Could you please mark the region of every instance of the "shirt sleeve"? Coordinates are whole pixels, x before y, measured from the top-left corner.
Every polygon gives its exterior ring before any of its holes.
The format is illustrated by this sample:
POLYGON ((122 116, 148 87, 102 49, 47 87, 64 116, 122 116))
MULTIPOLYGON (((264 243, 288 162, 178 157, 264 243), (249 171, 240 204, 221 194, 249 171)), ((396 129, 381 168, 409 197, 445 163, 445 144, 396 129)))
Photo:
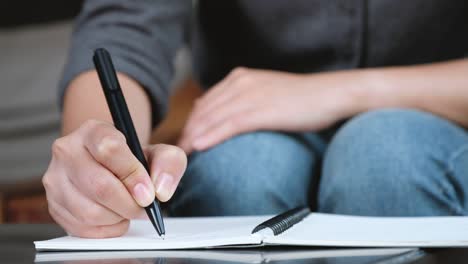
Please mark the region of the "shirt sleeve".
POLYGON ((95 49, 101 47, 106 48, 111 53, 115 67, 117 71, 129 75, 143 86, 150 97, 152 108, 152 122, 154 127, 162 119, 167 109, 167 103, 169 95, 169 87, 173 72, 173 60, 176 53, 183 43, 193 3, 189 0, 85 0, 82 10, 77 18, 72 36, 71 47, 59 86, 59 92, 60 106, 62 106, 65 90, 69 84, 78 74, 93 69, 92 56, 95 49))

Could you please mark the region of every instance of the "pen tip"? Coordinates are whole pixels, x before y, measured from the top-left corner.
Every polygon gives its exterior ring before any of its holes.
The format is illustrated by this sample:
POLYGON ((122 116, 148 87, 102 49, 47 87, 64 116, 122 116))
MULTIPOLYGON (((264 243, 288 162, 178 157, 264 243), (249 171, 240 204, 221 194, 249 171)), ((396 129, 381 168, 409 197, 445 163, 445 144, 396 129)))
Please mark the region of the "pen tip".
POLYGON ((165 239, 165 234, 161 234, 161 237, 164 241, 165 239))

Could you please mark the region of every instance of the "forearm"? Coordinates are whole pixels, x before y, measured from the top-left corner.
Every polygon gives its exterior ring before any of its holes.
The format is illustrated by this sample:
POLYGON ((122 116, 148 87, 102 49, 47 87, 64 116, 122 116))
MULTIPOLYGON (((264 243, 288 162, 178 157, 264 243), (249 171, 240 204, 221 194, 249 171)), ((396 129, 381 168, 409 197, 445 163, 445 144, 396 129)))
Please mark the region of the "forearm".
MULTIPOLYGON (((73 131, 88 119, 95 119, 112 122, 111 116, 99 81, 96 72, 91 71, 80 74, 70 84, 65 94, 62 121, 62 134, 66 135, 73 131)), ((128 105, 136 129, 141 142, 143 144, 149 143, 151 128, 151 108, 150 101, 145 91, 137 82, 125 75, 119 73, 118 77, 128 105)))
POLYGON ((354 79, 358 81, 351 84, 351 89, 356 99, 351 112, 359 112, 382 108, 395 107, 418 109, 436 114, 468 128, 468 59, 459 60, 440 63, 413 66, 382 68, 359 70, 355 72, 359 77, 354 79))

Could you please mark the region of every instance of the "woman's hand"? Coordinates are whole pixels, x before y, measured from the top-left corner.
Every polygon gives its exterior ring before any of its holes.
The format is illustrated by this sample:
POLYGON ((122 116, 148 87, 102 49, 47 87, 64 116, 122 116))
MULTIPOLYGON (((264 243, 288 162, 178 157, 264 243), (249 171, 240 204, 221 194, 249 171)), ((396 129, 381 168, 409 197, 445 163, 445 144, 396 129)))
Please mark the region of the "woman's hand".
POLYGON ((326 128, 334 123, 355 113, 354 98, 349 90, 342 86, 352 76, 348 73, 336 73, 304 75, 265 70, 257 70, 242 68, 237 68, 218 84, 197 101, 186 125, 179 144, 188 154, 194 150, 205 150, 229 138, 239 134, 257 130, 306 131, 312 131, 326 128))
POLYGON ((145 152, 150 166, 151 179, 143 166, 132 153, 126 143, 125 137, 110 124, 98 121, 88 121, 79 128, 70 134, 57 140, 52 147, 53 156, 48 169, 43 178, 43 182, 46 191, 50 215, 71 235, 92 238, 114 237, 122 235, 127 231, 130 219, 145 216, 142 207, 149 205, 154 199, 156 195, 160 201, 167 201, 173 194, 185 170, 187 161, 185 153, 177 147, 166 145, 156 145, 145 148, 145 152))

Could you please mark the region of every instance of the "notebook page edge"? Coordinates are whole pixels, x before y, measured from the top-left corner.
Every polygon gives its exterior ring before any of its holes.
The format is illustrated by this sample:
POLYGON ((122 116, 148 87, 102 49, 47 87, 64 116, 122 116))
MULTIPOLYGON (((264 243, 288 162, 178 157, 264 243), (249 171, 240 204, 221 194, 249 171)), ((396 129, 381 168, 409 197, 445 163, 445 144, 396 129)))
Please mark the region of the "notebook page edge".
POLYGON ((434 232, 434 230, 439 229, 446 231, 448 226, 453 229, 459 227, 458 230, 468 230, 468 217, 455 217, 451 216, 435 217, 377 217, 355 216, 316 213, 312 213, 301 222, 294 226, 289 230, 279 235, 266 237, 263 242, 268 245, 309 246, 350 247, 392 247, 396 248, 409 247, 468 247, 468 232, 464 235, 460 232, 455 232, 458 237, 450 239, 440 239, 440 232, 434 232), (332 227, 329 223, 340 223, 345 225, 346 220, 353 223, 349 229, 351 234, 354 228, 364 231, 359 234, 354 234, 354 238, 349 238, 349 234, 335 232, 337 228, 332 227), (404 239, 411 236, 407 234, 408 228, 415 226, 420 228, 430 224, 433 229, 426 232, 422 232, 418 237, 418 231, 412 230, 412 237, 417 237, 422 239, 404 239), (365 234, 361 237, 370 237, 374 239, 359 239, 359 235, 365 233, 367 226, 382 227, 381 230, 387 230, 389 238, 385 235, 385 232, 380 230, 381 235, 379 236, 378 230, 373 230, 375 234, 365 234), (313 234, 309 237, 304 237, 308 229, 320 229, 322 234, 316 237, 313 234), (297 233, 298 228, 304 230, 299 236, 293 237, 290 233, 297 233), (435 233, 431 236, 429 231, 435 233), (401 239, 397 239, 399 235, 401 239))
POLYGON ((191 232, 185 238, 183 235, 175 240, 169 240, 167 235, 165 241, 151 240, 153 239, 142 235, 146 233, 153 233, 149 222, 141 220, 132 221, 131 226, 127 234, 119 238, 101 239, 91 239, 77 238, 68 236, 40 241, 35 241, 34 244, 37 251, 70 251, 87 250, 91 251, 106 250, 138 250, 179 249, 202 248, 235 245, 261 245, 261 239, 260 237, 249 234, 255 224, 271 216, 258 216, 252 217, 249 216, 245 217, 210 217, 188 218, 173 218, 167 220, 167 225, 176 229, 183 226, 191 232), (192 224, 198 220, 200 224, 213 222, 218 225, 218 230, 210 231, 206 233, 198 232, 192 224), (232 223, 234 227, 225 231, 224 229, 223 222, 232 223), (199 242, 200 239, 205 241, 199 242))

